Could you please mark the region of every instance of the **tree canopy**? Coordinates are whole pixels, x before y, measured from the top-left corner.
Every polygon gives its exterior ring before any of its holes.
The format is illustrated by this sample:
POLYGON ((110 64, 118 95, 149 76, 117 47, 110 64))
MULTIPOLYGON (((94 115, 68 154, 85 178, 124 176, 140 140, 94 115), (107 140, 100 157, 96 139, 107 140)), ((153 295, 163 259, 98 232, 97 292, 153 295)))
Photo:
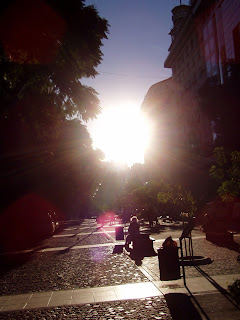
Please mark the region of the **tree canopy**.
POLYGON ((85 6, 84 1, 78 0, 9 0, 0 2, 0 144, 2 151, 0 166, 2 181, 1 190, 3 198, 2 207, 16 198, 29 192, 36 191, 45 195, 66 211, 73 207, 79 211, 84 211, 90 200, 91 189, 94 182, 94 178, 99 167, 99 161, 102 155, 92 148, 92 141, 85 126, 86 121, 96 117, 101 110, 96 90, 81 83, 83 77, 93 77, 97 75, 96 67, 101 63, 102 57, 101 47, 104 39, 107 39, 108 27, 107 21, 99 16, 94 6, 85 6))
POLYGON ((231 202, 240 197, 240 151, 234 151, 230 153, 226 152, 223 147, 215 148, 214 153, 216 158, 216 162, 212 166, 210 170, 210 174, 218 183, 218 189, 217 191, 220 197, 225 201, 229 201, 231 202))
POLYGON ((119 198, 118 203, 119 207, 125 212, 125 215, 129 216, 135 214, 144 219, 151 221, 155 220, 159 216, 168 216, 179 219, 181 212, 187 212, 193 214, 196 210, 196 202, 193 197, 191 193, 179 185, 173 185, 169 184, 162 180, 159 181, 149 181, 143 184, 137 186, 133 184, 126 188, 119 198))
POLYGON ((107 20, 100 18, 94 6, 85 6, 84 1, 76 0, 38 0, 34 1, 28 0, 13 0, 11 1, 2 1, 0 7, 0 73, 1 91, 0 100, 1 104, 0 117, 1 121, 12 119, 29 123, 31 127, 37 130, 38 138, 44 139, 48 133, 50 136, 62 120, 70 117, 77 116, 84 120, 96 117, 100 110, 99 103, 95 90, 82 84, 80 78, 97 76, 96 68, 101 61, 102 57, 101 47, 103 38, 107 38, 108 27, 107 20))

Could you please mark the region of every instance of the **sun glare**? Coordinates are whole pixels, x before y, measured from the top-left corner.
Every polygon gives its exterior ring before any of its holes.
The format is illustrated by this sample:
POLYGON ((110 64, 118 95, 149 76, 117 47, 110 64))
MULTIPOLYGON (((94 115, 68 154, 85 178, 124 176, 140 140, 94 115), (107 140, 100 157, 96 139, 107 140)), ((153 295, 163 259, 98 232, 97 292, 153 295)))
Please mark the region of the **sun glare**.
POLYGON ((140 107, 135 105, 132 103, 124 103, 113 108, 104 110, 98 119, 95 129, 95 137, 93 137, 95 147, 101 149, 105 154, 105 161, 112 161, 130 166, 135 163, 144 163, 144 150, 147 144, 149 135, 149 128, 140 110, 140 107))

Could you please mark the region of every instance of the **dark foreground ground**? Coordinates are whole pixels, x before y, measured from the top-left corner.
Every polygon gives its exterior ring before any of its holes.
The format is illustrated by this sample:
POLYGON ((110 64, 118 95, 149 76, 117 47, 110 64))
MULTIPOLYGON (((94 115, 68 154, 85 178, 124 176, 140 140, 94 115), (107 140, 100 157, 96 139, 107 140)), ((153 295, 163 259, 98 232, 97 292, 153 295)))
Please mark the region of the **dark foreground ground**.
MULTIPOLYGON (((141 271, 135 263, 125 254, 113 254, 114 245, 111 244, 115 235, 109 232, 115 228, 105 228, 106 233, 98 233, 88 234, 95 230, 93 221, 85 221, 85 226, 92 226, 84 229, 82 223, 69 230, 61 231, 60 235, 70 235, 66 237, 54 237, 46 240, 41 244, 41 248, 53 248, 66 247, 66 250, 41 252, 37 250, 30 253, 13 254, 1 257, 0 276, 0 296, 7 295, 46 291, 117 285, 129 283, 146 282, 151 281, 141 271), (107 246, 91 247, 97 244, 108 244, 107 246), (90 247, 82 247, 72 250, 73 245, 90 247)), ((192 298, 185 294, 179 294, 170 293, 163 296, 142 299, 108 302, 71 306, 63 306, 51 308, 34 309, 23 311, 0 312, 0 319, 99 319, 103 320, 128 319, 171 319, 175 320, 222 319, 240 320, 240 312, 238 308, 232 308, 232 305, 221 293, 215 292, 200 294, 192 298), (204 306, 203 310, 207 314, 206 318, 197 304, 204 306)), ((233 249, 211 243, 204 238, 204 234, 195 229, 193 233, 194 254, 210 257, 213 261, 210 265, 200 267, 210 276, 216 275, 235 274, 240 272, 240 265, 237 260, 239 252, 233 249)), ((156 240, 154 245, 156 252, 163 240, 169 235, 178 238, 181 233, 181 226, 166 225, 161 232, 152 235, 156 240)), ((159 281, 159 268, 157 256, 143 258, 141 267, 155 280, 159 281)), ((186 268, 187 279, 201 276, 200 272, 191 266, 186 268)), ((240 244, 240 238, 237 234, 234 241, 240 244)))

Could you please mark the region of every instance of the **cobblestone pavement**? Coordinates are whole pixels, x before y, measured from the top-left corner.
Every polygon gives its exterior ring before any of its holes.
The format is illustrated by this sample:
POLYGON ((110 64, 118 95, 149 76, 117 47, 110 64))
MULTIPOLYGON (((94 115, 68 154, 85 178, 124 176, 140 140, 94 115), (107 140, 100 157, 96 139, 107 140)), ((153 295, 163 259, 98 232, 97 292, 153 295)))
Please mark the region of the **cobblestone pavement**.
POLYGON ((104 234, 96 234, 92 233, 94 234, 84 235, 76 235, 68 237, 53 237, 44 241, 42 246, 53 247, 66 247, 76 245, 87 245, 96 244, 113 243, 112 239, 108 237, 104 234))
MULTIPOLYGON (((235 274, 240 272, 240 264, 237 260, 239 253, 233 250, 223 247, 218 246, 210 242, 205 239, 193 239, 193 245, 194 255, 202 256, 206 258, 210 258, 214 261, 210 264, 201 266, 201 269, 209 275, 214 275, 235 274)), ((154 257, 145 257, 142 262, 142 266, 151 276, 155 280, 159 280, 159 271, 158 256, 154 257)), ((186 278, 202 276, 195 268, 191 266, 185 267, 186 278)), ((162 245, 159 243, 155 243, 154 247, 156 251, 162 245)), ((240 237, 235 235, 235 242, 240 243, 240 237)))
POLYGON ((159 319, 166 320, 171 320, 172 318, 164 298, 154 297, 151 298, 122 301, 117 301, 98 304, 87 304, 79 306, 73 306, 38 309, 24 311, 4 312, 0 313, 0 320, 16 320, 29 319, 33 320, 37 319, 41 320, 48 319, 74 319, 95 320, 93 319, 105 320, 109 319, 114 320, 120 319, 143 320, 155 320, 159 319))
MULTIPOLYGON (((57 290, 71 289, 115 285, 129 283, 135 283, 149 281, 132 261, 125 254, 113 254, 114 246, 106 246, 108 247, 85 248, 70 250, 47 252, 36 252, 30 255, 26 254, 14 255, 7 257, 11 260, 1 264, 0 269, 0 295, 7 295, 34 292, 57 290)), ((77 245, 102 243, 104 241, 109 241, 106 235, 99 234, 95 234, 85 238, 84 242, 77 243, 77 245)), ((43 245, 52 247, 53 243, 57 246, 58 239, 62 244, 68 245, 72 245, 72 241, 65 237, 63 239, 55 238, 51 238, 45 241, 43 245)))
MULTIPOLYGON (((35 252, 31 254, 9 256, 8 266, 3 263, 0 267, 0 295, 6 295, 45 291, 71 289, 105 286, 149 281, 134 263, 125 254, 113 254, 114 246, 110 245, 105 247, 83 248, 78 249, 48 252, 35 252)), ((71 319, 100 319, 104 320, 127 319, 172 319, 165 299, 161 297, 152 297, 144 299, 98 303, 75 306, 64 306, 60 307, 6 312, 0 312, 0 319, 71 319)), ((213 264, 200 267, 210 275, 239 273, 240 265, 237 261, 238 252, 222 247, 217 246, 201 238, 193 238, 194 254, 212 258, 213 264)), ((97 228, 92 224, 90 228, 85 225, 79 227, 71 226, 68 230, 64 230, 59 234, 73 234, 73 237, 53 238, 44 241, 43 245, 47 247, 70 247, 74 245, 98 244, 113 242, 105 234, 77 235, 77 233, 93 232, 97 228)), ((151 275, 154 280, 159 280, 158 256, 153 257, 145 257, 142 262, 142 267, 151 275)), ((197 277, 202 275, 193 267, 186 267, 186 277, 197 277)), ((161 242, 155 241, 155 250, 161 246, 161 242)), ((236 237, 234 241, 240 242, 240 237, 236 237)), ((157 234, 156 239, 161 239, 161 234, 157 234)), ((167 229, 163 236, 169 235, 167 229)), ((195 236, 200 236, 198 231, 195 236)))
POLYGON ((97 231, 99 231, 99 230, 96 226, 90 227, 85 227, 83 226, 77 227, 71 226, 73 227, 66 228, 66 230, 62 230, 59 234, 70 234, 85 233, 89 233, 97 231))
POLYGON ((57 234, 74 234, 86 232, 88 233, 95 232, 100 230, 100 225, 97 225, 97 223, 95 220, 89 219, 83 219, 85 220, 60 222, 60 227, 58 231, 57 230, 57 234))

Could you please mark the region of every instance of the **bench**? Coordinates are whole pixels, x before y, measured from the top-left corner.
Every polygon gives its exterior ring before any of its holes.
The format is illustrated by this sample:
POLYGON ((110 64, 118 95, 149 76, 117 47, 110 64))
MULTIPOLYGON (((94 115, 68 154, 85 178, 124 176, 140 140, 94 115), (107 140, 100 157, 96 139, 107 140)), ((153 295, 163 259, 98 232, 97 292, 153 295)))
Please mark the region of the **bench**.
POLYGON ((210 241, 214 243, 214 242, 219 243, 224 242, 222 243, 229 242, 233 242, 233 233, 231 232, 206 232, 206 240, 210 241))

